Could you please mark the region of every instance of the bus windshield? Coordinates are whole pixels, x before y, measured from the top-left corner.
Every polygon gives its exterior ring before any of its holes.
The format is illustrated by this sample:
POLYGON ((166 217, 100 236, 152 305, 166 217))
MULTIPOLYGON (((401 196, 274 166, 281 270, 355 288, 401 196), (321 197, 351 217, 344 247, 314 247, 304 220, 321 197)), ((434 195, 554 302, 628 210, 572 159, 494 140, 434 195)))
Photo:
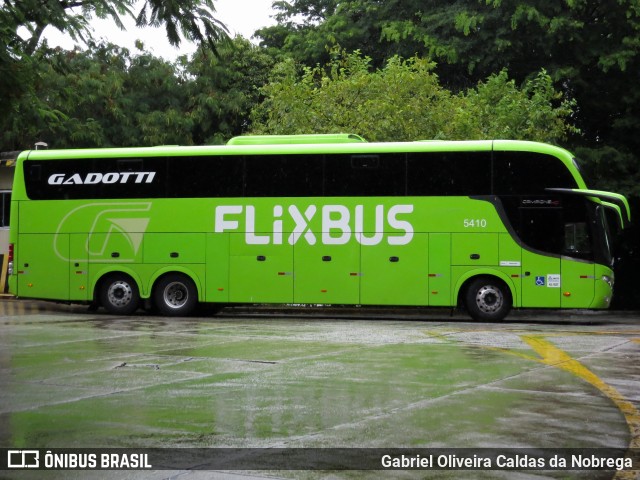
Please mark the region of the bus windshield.
POLYGON ((611 230, 610 230, 606 215, 606 209, 600 205, 596 207, 596 219, 597 229, 600 234, 601 242, 601 251, 603 262, 607 265, 613 265, 613 246, 611 230))

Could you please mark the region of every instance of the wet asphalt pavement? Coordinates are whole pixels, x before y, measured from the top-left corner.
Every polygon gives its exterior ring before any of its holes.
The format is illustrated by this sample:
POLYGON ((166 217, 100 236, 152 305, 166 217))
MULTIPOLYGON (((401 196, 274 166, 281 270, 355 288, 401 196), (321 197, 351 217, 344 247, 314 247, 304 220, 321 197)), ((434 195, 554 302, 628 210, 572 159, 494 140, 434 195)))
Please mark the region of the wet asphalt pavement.
MULTIPOLYGON (((399 447, 420 448, 640 448, 640 319, 637 313, 591 312, 516 312, 501 324, 472 323, 462 314, 450 315, 449 311, 352 309, 266 309, 228 308, 217 314, 177 320, 151 316, 113 317, 81 307, 7 300, 0 302, 0 448, 208 448, 212 447, 253 448, 399 447)), ((257 472, 180 470, 144 472, 0 472, 0 478, 222 478, 637 478, 637 472, 503 472, 400 471, 372 472, 273 471, 257 472)))

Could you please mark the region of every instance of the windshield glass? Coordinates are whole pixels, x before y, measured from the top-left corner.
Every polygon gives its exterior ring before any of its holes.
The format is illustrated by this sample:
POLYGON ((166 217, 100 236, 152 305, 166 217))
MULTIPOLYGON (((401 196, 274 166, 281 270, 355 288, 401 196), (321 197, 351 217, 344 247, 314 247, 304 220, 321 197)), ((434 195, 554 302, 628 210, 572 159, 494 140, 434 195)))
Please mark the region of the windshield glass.
POLYGON ((600 234, 602 249, 602 255, 607 265, 612 265, 613 261, 612 244, 612 239, 611 234, 605 213, 605 208, 599 205, 596 209, 596 222, 600 234))

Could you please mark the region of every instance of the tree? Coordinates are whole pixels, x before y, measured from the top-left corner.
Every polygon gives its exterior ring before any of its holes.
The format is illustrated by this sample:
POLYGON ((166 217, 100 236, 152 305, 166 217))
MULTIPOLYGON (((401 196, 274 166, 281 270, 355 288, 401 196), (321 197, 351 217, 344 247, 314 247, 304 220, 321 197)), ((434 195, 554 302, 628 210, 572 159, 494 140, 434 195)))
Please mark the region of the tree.
POLYGON ((379 66, 387 59, 396 54, 409 58, 420 50, 399 50, 398 45, 390 42, 381 42, 381 25, 386 21, 393 18, 404 10, 404 3, 395 1, 383 2, 371 0, 294 0, 290 1, 276 1, 273 5, 277 12, 276 17, 277 25, 260 29, 256 33, 262 40, 261 45, 276 52, 291 55, 295 60, 308 65, 330 61, 330 50, 338 45, 348 51, 358 50, 372 58, 374 65, 379 66))
POLYGON ((35 140, 44 140, 53 148, 67 148, 222 143, 232 136, 241 134, 249 127, 249 111, 261 98, 260 87, 266 83, 274 61, 266 53, 243 38, 237 37, 232 44, 221 46, 217 56, 203 47, 190 59, 182 56, 175 64, 141 51, 133 52, 111 44, 96 45, 91 51, 37 50, 34 56, 35 80, 31 92, 18 99, 13 105, 14 115, 6 117, 0 149, 13 150, 31 146, 35 140))
POLYGON ((231 44, 221 48, 217 56, 212 55, 205 49, 198 50, 184 67, 189 81, 186 86, 187 90, 187 114, 192 120, 192 141, 196 144, 219 144, 246 131, 250 126, 249 114, 252 108, 262 100, 261 87, 268 82, 270 72, 274 64, 274 59, 263 50, 242 37, 236 37, 231 44))
MULTIPOLYGON (((38 115, 31 120, 49 122, 61 119, 60 113, 47 108, 48 103, 36 94, 42 71, 36 60, 36 50, 41 44, 40 38, 47 27, 53 27, 89 44, 91 39, 88 23, 93 16, 112 19, 114 23, 122 28, 122 17, 127 15, 135 18, 137 26, 158 26, 164 23, 169 41, 175 45, 180 44, 181 38, 206 43, 215 51, 218 45, 228 40, 226 27, 214 17, 214 0, 144 0, 139 13, 133 10, 136 0, 84 0, 75 2, 64 0, 4 0, 0 7, 0 112, 0 128, 4 131, 11 130, 20 119, 15 118, 24 113, 25 103, 31 102, 38 107, 29 111, 38 115), (27 39, 18 33, 21 28, 27 32, 27 39)), ((21 149, 30 143, 14 145, 21 149)), ((4 144, 9 143, 4 135, 4 144)))
POLYGON ((66 0, 4 0, 2 8, 3 31, 5 44, 28 55, 33 54, 45 29, 50 26, 69 34, 75 38, 86 42, 90 35, 88 23, 93 16, 100 18, 110 18, 119 28, 124 29, 121 16, 126 15, 135 18, 137 27, 165 25, 168 40, 174 45, 181 43, 181 36, 188 40, 202 43, 207 41, 214 50, 217 43, 227 38, 227 28, 213 16, 215 9, 213 0, 144 0, 138 13, 133 12, 137 0, 87 0, 71 2, 66 0), (24 27, 30 35, 25 41, 16 33, 19 27, 24 27))
POLYGON ((393 56, 383 68, 373 69, 371 59, 357 52, 352 54, 337 55, 326 67, 303 67, 301 72, 293 60, 285 60, 274 69, 273 80, 263 89, 266 100, 253 110, 254 133, 279 134, 352 132, 361 134, 370 141, 408 141, 424 139, 477 139, 500 138, 526 139, 553 142, 564 138, 576 129, 569 123, 575 104, 566 100, 553 88, 551 78, 543 70, 520 90, 504 70, 472 88, 456 94, 442 87, 434 72, 436 64, 416 56, 408 60, 393 56))
POLYGON ((610 175, 601 166, 605 160, 614 164, 609 172, 626 171, 631 174, 635 185, 640 185, 640 137, 636 133, 640 126, 640 90, 636 73, 640 68, 640 0, 462 0, 392 0, 385 2, 373 0, 291 0, 276 3, 280 13, 278 26, 259 31, 265 46, 282 49, 301 61, 311 65, 328 59, 326 46, 337 43, 347 47, 362 45, 362 51, 373 58, 374 65, 379 66, 396 53, 407 58, 417 53, 438 62, 437 72, 443 84, 455 91, 460 91, 506 68, 518 84, 533 79, 543 68, 552 79, 556 88, 577 102, 572 119, 581 133, 568 139, 569 146, 584 153, 587 159, 587 171, 599 172, 591 181, 597 186, 620 186, 625 192, 640 195, 640 187, 628 188, 626 180, 610 175))
POLYGON ((97 45, 93 51, 37 51, 33 58, 38 67, 32 94, 24 95, 14 106, 15 116, 11 117, 11 128, 5 130, 3 149, 17 149, 32 144, 34 139, 46 141, 52 148, 151 145, 162 143, 189 143, 191 127, 182 111, 188 99, 183 89, 184 81, 178 76, 174 65, 143 52, 134 56, 126 49, 113 45, 97 45))

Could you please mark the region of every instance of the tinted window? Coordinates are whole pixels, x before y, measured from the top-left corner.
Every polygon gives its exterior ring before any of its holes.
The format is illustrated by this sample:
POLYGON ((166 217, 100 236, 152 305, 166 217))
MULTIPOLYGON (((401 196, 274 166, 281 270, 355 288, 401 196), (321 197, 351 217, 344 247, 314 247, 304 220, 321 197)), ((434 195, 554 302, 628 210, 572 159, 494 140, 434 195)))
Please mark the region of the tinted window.
POLYGON ((164 196, 166 179, 166 158, 125 159, 102 158, 53 161, 25 161, 24 166, 27 195, 32 199, 84 199, 107 198, 143 198, 164 196))
POLYGON ((322 196, 323 160, 323 155, 272 155, 270 156, 246 156, 245 197, 293 197, 322 196))
POLYGON ((559 196, 506 196, 501 199, 509 221, 522 243, 532 249, 550 254, 567 256, 585 259, 593 259, 593 225, 595 218, 588 210, 594 206, 584 198, 567 195, 559 196))
POLYGON ((491 194, 491 152, 430 152, 428 153, 408 153, 407 182, 407 195, 460 196, 485 195, 491 194))
POLYGON ((325 173, 324 192, 326 196, 403 196, 405 192, 406 169, 405 164, 405 154, 387 154, 351 155, 347 154, 327 155, 325 159, 325 173))
POLYGON ((529 152, 494 152, 493 168, 494 176, 494 193, 498 195, 520 195, 545 194, 545 188, 552 187, 577 188, 576 182, 567 168, 558 158, 548 155, 529 152))
POLYGON ((11 192, 0 192, 0 198, 2 203, 2 207, 0 221, 0 227, 9 227, 10 223, 10 214, 11 192))
POLYGON ((168 197, 187 198, 226 197, 241 197, 243 193, 242 189, 243 175, 243 158, 235 156, 212 156, 208 157, 174 157, 168 159, 168 170, 166 190, 168 197))
POLYGON ((540 207, 525 205, 519 208, 519 235, 524 244, 533 249, 548 253, 559 254, 563 247, 563 241, 562 208, 559 206, 548 206, 540 207))

